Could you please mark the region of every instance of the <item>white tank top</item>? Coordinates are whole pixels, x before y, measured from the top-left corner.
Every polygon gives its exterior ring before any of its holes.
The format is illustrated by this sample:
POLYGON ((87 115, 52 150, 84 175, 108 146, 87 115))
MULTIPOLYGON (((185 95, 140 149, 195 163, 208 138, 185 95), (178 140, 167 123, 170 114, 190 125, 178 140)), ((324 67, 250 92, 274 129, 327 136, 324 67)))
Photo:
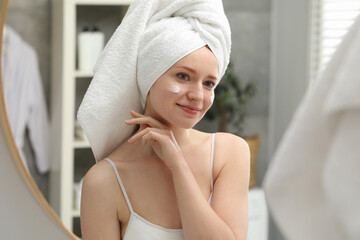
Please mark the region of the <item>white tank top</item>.
MULTIPOLYGON (((113 161, 108 158, 105 158, 112 166, 115 172, 118 181, 124 196, 127 204, 130 211, 130 216, 128 224, 123 240, 184 240, 183 229, 168 229, 152 223, 142 217, 135 212, 134 212, 131 204, 128 197, 124 186, 122 182, 116 167, 113 161)), ((210 197, 208 201, 210 205, 211 204, 213 193, 213 166, 214 146, 215 134, 212 134, 211 147, 211 175, 211 193, 210 197)))

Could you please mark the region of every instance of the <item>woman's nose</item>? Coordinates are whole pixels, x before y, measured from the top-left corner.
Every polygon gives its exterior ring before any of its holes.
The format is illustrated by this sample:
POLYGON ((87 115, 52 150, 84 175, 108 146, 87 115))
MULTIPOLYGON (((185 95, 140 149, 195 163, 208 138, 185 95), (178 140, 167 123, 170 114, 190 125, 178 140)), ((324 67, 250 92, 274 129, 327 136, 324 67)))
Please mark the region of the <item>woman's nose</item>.
POLYGON ((191 100, 195 101, 199 101, 203 99, 203 91, 202 84, 195 84, 191 86, 190 86, 188 90, 188 98, 191 100))

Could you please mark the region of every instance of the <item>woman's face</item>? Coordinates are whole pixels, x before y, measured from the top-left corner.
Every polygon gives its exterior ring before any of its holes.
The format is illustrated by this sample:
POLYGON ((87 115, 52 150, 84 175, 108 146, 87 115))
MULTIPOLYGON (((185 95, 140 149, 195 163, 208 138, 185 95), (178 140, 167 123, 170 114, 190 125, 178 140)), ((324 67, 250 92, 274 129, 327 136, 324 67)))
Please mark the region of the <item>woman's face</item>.
POLYGON ((158 119, 166 123, 171 127, 192 128, 198 122, 199 122, 210 107, 214 98, 214 88, 217 82, 218 68, 217 59, 211 50, 206 47, 202 47, 186 56, 180 60, 164 73, 154 84, 151 88, 147 97, 146 108, 145 113, 158 119))

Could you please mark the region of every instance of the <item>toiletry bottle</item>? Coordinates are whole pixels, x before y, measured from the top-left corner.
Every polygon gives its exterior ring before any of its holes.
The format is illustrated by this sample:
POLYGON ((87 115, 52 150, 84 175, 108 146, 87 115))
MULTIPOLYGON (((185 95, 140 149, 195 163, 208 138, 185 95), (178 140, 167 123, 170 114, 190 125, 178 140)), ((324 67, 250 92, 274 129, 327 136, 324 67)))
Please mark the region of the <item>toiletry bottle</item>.
POLYGON ((91 32, 88 27, 84 27, 81 33, 79 33, 78 40, 78 67, 80 71, 92 71, 95 64, 104 46, 104 33, 99 31, 97 27, 93 27, 91 32))

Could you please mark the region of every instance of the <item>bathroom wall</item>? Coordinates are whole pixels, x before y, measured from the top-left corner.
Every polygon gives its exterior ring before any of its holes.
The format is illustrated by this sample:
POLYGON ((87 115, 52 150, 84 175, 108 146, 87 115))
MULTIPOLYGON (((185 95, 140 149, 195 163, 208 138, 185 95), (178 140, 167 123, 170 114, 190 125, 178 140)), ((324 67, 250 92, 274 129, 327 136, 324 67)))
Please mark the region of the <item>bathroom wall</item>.
POLYGON ((255 80, 257 84, 257 94, 250 102, 248 108, 248 116, 245 123, 245 135, 259 134, 261 141, 258 158, 257 173, 257 185, 260 186, 267 168, 269 157, 267 153, 268 112, 269 108, 269 93, 270 49, 270 26, 271 4, 271 0, 224 0, 224 7, 230 23, 232 31, 232 47, 231 60, 233 64, 240 81, 244 81, 255 80))

